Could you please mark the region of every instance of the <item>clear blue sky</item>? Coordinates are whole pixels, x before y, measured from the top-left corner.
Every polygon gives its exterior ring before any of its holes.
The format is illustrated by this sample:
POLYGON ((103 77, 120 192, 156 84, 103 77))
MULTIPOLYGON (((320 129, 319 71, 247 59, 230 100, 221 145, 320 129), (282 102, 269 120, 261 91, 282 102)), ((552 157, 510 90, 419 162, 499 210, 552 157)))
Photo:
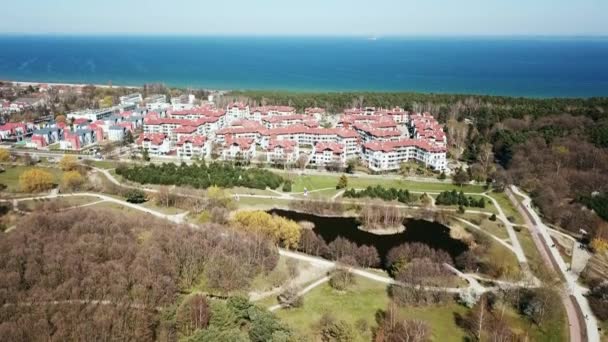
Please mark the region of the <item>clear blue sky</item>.
POLYGON ((0 23, 0 33, 54 33, 87 34, 92 33, 173 34, 284 35, 539 35, 608 35, 608 0, 211 0, 19 0, 7 1, 2 4, 2 19, 0 23))

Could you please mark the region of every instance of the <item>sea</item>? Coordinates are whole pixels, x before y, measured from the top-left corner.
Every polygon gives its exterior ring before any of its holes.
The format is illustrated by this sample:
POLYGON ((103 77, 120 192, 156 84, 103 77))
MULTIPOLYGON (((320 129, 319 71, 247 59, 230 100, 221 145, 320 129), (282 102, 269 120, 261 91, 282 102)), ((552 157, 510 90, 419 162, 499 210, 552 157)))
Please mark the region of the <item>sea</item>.
POLYGON ((140 36, 98 36, 0 35, 0 79, 18 81, 126 85, 139 86, 145 83, 163 83, 170 86, 224 90, 265 90, 312 91, 362 91, 478 94, 535 97, 583 97, 608 96, 608 38, 596 37, 324 37, 140 36))

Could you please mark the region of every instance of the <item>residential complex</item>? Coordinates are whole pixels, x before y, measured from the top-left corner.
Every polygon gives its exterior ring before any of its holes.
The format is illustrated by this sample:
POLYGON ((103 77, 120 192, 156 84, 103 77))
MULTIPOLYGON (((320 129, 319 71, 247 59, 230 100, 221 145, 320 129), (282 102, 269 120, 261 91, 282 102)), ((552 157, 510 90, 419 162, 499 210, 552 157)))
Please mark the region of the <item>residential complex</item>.
POLYGON ((378 172, 398 170, 403 162, 416 161, 438 171, 447 171, 446 136, 442 127, 430 113, 412 113, 397 107, 392 109, 362 108, 347 109, 332 125, 325 122, 325 110, 321 108, 307 108, 300 114, 291 106, 268 106, 252 107, 243 103, 235 102, 219 109, 210 101, 196 102, 193 95, 174 97, 169 104, 165 95, 153 95, 144 99, 139 93, 120 97, 121 104, 110 108, 72 112, 67 115, 67 122, 60 123, 50 122, 39 124, 17 124, 11 123, 0 126, 0 139, 24 140, 28 147, 43 148, 58 143, 61 149, 79 150, 105 140, 122 142, 128 134, 138 137, 136 144, 140 150, 146 150, 150 156, 184 159, 201 158, 261 162, 267 162, 276 165, 301 164, 319 168, 336 168, 345 167, 349 160, 357 159, 372 170, 378 172))

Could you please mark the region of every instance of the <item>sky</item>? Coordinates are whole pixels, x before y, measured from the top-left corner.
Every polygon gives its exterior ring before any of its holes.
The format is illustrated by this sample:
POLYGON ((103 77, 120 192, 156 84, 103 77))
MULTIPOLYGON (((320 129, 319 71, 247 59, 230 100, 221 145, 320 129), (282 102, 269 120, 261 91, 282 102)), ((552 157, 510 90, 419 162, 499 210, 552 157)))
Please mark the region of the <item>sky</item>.
POLYGON ((608 36, 608 0, 213 0, 102 0, 20 0, 5 2, 2 6, 3 17, 0 21, 0 33, 55 34, 156 34, 231 35, 344 35, 381 36, 396 35, 416 36, 485 35, 553 35, 559 36, 586 35, 608 36))

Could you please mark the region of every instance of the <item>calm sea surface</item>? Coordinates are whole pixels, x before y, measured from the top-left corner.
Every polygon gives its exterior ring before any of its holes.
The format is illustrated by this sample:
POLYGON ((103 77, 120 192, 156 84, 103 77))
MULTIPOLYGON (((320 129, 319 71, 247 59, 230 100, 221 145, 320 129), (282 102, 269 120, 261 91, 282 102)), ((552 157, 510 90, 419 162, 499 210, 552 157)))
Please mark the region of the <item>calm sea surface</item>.
POLYGON ((608 39, 508 38, 382 38, 375 40, 359 38, 149 37, 23 36, 0 36, 0 79, 31 81, 88 83, 135 85, 152 82, 162 82, 174 86, 221 89, 262 89, 308 91, 402 91, 486 94, 543 97, 575 97, 608 96, 608 39))

